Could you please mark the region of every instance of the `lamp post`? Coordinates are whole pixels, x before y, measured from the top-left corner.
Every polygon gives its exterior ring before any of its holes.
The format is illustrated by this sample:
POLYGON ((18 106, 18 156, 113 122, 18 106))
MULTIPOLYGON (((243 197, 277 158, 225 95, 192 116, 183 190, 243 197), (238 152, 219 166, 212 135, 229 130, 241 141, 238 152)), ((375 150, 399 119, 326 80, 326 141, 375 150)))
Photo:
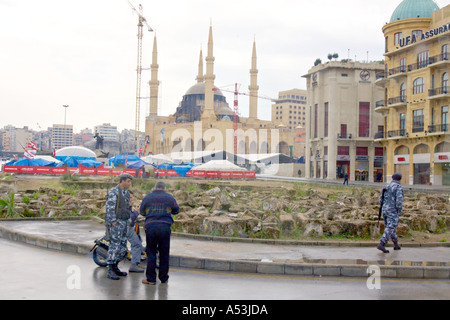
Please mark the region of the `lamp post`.
POLYGON ((65 109, 64 125, 64 130, 66 127, 66 115, 67 107, 68 109, 69 105, 63 105, 63 106, 65 109))

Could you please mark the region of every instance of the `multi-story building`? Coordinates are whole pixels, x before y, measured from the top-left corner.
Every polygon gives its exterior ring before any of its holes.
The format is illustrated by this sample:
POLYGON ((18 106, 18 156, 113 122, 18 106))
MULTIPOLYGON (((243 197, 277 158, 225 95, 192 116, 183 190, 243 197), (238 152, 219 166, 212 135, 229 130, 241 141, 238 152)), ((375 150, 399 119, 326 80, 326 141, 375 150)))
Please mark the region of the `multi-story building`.
POLYGON ((376 110, 383 118, 384 130, 375 137, 385 147, 386 159, 386 174, 389 179, 396 171, 403 174, 402 184, 419 184, 450 185, 450 137, 448 128, 449 84, 450 62, 449 56, 450 36, 450 4, 440 10, 435 1, 429 0, 420 1, 404 0, 395 10, 390 21, 382 28, 385 38, 385 70, 377 75, 377 83, 385 92, 385 98, 377 104, 376 110))
POLYGON ((279 92, 279 96, 274 105, 272 105, 272 122, 276 125, 282 124, 291 130, 294 129, 300 125, 305 128, 306 124, 307 100, 307 90, 293 89, 291 90, 283 91, 279 92))
POLYGON ((103 137, 105 141, 119 141, 119 132, 118 134, 117 126, 113 126, 109 123, 105 123, 101 125, 99 125, 94 127, 94 135, 97 134, 103 137))
POLYGON ((21 128, 17 128, 11 125, 9 125, 4 127, 2 131, 2 143, 4 151, 15 152, 23 152, 23 148, 27 147, 27 143, 32 140, 33 135, 27 126, 21 128))
POLYGON ((64 125, 54 124, 52 128, 52 141, 51 143, 54 149, 60 149, 66 147, 73 146, 73 125, 64 125))
POLYGON ((333 180, 343 178, 347 173, 350 180, 373 181, 383 173, 383 149, 380 143, 374 143, 374 137, 377 132, 382 129, 383 119, 381 115, 375 112, 376 101, 381 100, 384 94, 383 89, 375 85, 376 73, 384 71, 384 65, 377 62, 363 63, 343 60, 344 61, 333 61, 315 66, 304 76, 307 80, 308 98, 308 106, 306 126, 306 177, 333 180))

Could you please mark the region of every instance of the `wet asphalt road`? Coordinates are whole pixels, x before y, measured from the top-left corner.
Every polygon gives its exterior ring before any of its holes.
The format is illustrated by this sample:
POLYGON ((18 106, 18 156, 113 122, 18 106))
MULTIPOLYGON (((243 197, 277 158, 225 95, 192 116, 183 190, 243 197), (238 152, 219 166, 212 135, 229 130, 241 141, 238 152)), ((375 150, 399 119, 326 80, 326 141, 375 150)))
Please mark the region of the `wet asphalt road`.
MULTIPOLYGON (((0 239, 0 255, 2 259, 0 265, 0 299, 92 299, 107 300, 116 299, 139 300, 143 299, 154 300, 249 300, 353 299, 450 299, 450 281, 403 280, 381 279, 381 289, 368 290, 366 279, 338 278, 322 278, 241 274, 180 269, 171 269, 169 283, 165 285, 159 283, 155 286, 142 285, 143 274, 132 274, 118 281, 106 280, 106 269, 97 267, 90 256, 74 255, 40 248, 0 239)), ((120 264, 121 268, 126 272, 129 265, 120 264)))

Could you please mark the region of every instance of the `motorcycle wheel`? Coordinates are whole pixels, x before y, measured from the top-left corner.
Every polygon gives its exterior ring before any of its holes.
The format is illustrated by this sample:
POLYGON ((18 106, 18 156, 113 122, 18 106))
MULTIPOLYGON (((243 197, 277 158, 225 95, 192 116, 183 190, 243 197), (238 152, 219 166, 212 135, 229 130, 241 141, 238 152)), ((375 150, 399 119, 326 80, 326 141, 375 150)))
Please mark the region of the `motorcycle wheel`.
POLYGON ((93 252, 93 259, 96 264, 101 267, 106 267, 107 265, 106 261, 108 256, 108 250, 107 250, 99 246, 95 248, 93 252))

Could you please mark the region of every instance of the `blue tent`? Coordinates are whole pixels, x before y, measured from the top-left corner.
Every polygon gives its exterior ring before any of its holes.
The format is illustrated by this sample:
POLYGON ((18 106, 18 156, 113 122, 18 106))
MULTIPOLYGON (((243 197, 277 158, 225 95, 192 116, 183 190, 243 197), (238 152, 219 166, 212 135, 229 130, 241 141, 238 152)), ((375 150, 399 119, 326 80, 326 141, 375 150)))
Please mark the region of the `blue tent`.
POLYGON ((140 158, 134 155, 116 155, 115 157, 111 158, 108 159, 109 165, 110 167, 113 163, 114 166, 116 166, 119 164, 124 164, 127 162, 132 162, 136 161, 141 160, 140 158))
POLYGON ((159 164, 158 169, 167 170, 175 170, 175 172, 181 176, 185 177, 186 175, 194 166, 192 163, 189 163, 181 165, 177 165, 173 164, 164 163, 160 165, 159 164))
POLYGON ((21 158, 16 161, 12 161, 7 163, 6 165, 19 166, 41 166, 52 167, 56 166, 56 163, 42 159, 33 159, 21 158))
POLYGON ((75 157, 64 157, 60 159, 61 161, 60 163, 55 166, 60 167, 78 167, 79 165, 80 164, 87 167, 93 167, 93 166, 97 167, 102 165, 104 163, 93 160, 80 160, 79 158, 75 157))
POLYGON ((142 160, 138 160, 136 161, 128 161, 127 166, 127 168, 132 169, 140 169, 146 165, 151 165, 155 167, 156 167, 155 165, 148 163, 142 160))

